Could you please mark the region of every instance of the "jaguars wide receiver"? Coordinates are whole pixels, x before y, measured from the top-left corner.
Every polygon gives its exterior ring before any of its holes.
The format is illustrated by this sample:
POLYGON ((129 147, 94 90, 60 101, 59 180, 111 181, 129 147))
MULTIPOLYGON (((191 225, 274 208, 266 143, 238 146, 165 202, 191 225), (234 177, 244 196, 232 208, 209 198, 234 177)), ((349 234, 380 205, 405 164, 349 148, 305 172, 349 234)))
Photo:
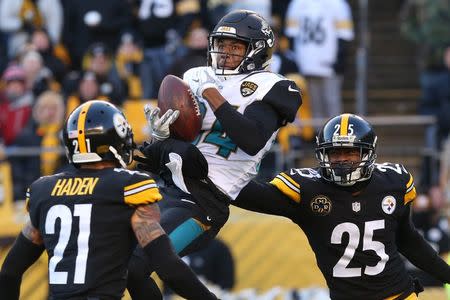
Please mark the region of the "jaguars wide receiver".
MULTIPOLYGON (((69 160, 74 167, 55 175, 41 177, 32 183, 27 192, 27 203, 30 219, 5 259, 0 274, 0 293, 3 300, 19 299, 21 277, 26 269, 38 258, 45 248, 49 256, 48 273, 50 299, 121 299, 125 290, 129 257, 137 242, 141 246, 146 257, 153 262, 158 275, 179 293, 189 299, 217 299, 198 279, 189 267, 174 253, 168 237, 159 224, 159 209, 157 203, 162 197, 154 180, 146 173, 125 169, 132 162, 134 142, 132 130, 123 113, 113 105, 105 101, 93 100, 84 103, 74 110, 66 120, 63 130, 63 138, 69 160)), ((162 119, 172 121, 173 111, 169 110, 162 119)))
POLYGON ((400 256, 401 253, 417 266, 443 282, 450 282, 450 268, 428 244, 415 229, 410 219, 411 205, 416 195, 413 177, 403 165, 391 163, 375 163, 377 138, 371 125, 361 117, 350 114, 342 114, 331 119, 325 124, 317 137, 316 157, 319 163, 319 168, 291 169, 280 173, 269 183, 258 183, 253 181, 243 189, 233 204, 243 208, 259 212, 288 217, 303 230, 315 254, 318 266, 326 280, 332 299, 417 299, 415 294, 421 291, 420 285, 408 275, 400 256))
MULTIPOLYGON (((301 103, 301 92, 294 82, 268 70, 275 40, 273 32, 268 23, 254 11, 238 10, 229 13, 220 20, 209 36, 209 65, 188 70, 183 77, 200 103, 203 113, 203 119, 201 131, 194 143, 201 156, 206 162, 206 176, 196 178, 183 178, 177 171, 185 168, 176 166, 177 162, 173 156, 168 164, 172 172, 172 176, 164 176, 176 184, 162 190, 167 199, 162 212, 161 223, 164 229, 168 233, 177 252, 185 255, 202 247, 217 234, 229 217, 229 203, 233 201, 245 185, 257 175, 260 162, 273 143, 279 128, 294 120, 301 103)), ((159 165, 151 161, 158 157, 153 148, 162 147, 157 143, 153 143, 142 150, 147 159, 142 162, 148 166, 159 165)), ((134 276, 133 270, 130 270, 129 283, 135 285, 139 278, 149 276, 134 276)), ((130 292, 134 298, 138 297, 131 287, 130 292)), ((142 266, 146 263, 132 263, 133 266, 142 266)), ((149 168, 153 172, 159 173, 161 170, 149 168)), ((182 165, 190 162, 177 160, 182 165)), ((153 116, 150 110, 147 116, 153 116)), ((150 267, 146 274, 152 271, 150 267)))

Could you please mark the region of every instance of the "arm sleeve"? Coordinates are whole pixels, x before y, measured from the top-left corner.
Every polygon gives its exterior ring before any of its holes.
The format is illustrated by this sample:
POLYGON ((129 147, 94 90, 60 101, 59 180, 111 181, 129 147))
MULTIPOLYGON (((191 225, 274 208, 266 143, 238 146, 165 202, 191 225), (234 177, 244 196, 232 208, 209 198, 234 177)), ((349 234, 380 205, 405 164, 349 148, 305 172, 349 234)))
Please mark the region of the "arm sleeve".
POLYGON ((408 204, 407 210, 403 216, 399 227, 397 245, 398 243, 399 252, 403 254, 409 261, 419 268, 433 276, 437 279, 445 283, 450 283, 450 267, 438 254, 426 241, 415 228, 411 219, 410 207, 408 204))
POLYGON ((227 102, 221 105, 215 112, 216 117, 220 122, 224 130, 234 143, 246 153, 250 155, 256 155, 265 145, 273 133, 278 129, 280 121, 276 112, 268 104, 258 101, 248 106, 243 114, 238 112, 227 102))
POLYGON ((21 281, 24 273, 40 256, 44 250, 44 246, 39 246, 33 243, 29 240, 21 233, 20 233, 12 247, 8 253, 3 263, 0 273, 0 294, 4 300, 15 300, 19 299, 21 281))
POLYGON ((174 250, 167 235, 162 235, 145 246, 144 250, 151 265, 153 265, 158 276, 165 282, 177 293, 181 296, 187 299, 217 299, 214 294, 209 291, 200 281, 192 270, 176 255, 174 250))
POLYGON ((261 101, 256 101, 248 106, 242 115, 234 109, 227 101, 219 107, 215 112, 216 117, 220 121, 223 128, 227 134, 236 145, 249 155, 255 155, 263 148, 269 139, 276 130, 287 123, 293 121, 302 102, 301 92, 293 81, 287 80, 280 80, 268 91, 261 101))
POLYGON ((172 152, 179 154, 183 161, 182 172, 183 172, 183 176, 200 179, 207 177, 208 171, 208 165, 206 160, 202 153, 192 144, 174 139, 168 138, 168 139, 150 144, 144 145, 140 151, 145 155, 145 158, 135 157, 136 160, 146 165, 144 169, 157 174, 161 172, 165 167, 165 163, 169 162, 169 154, 172 152))
POLYGON ((233 205, 244 209, 267 214, 282 216, 290 218, 294 215, 297 208, 297 204, 279 191, 276 187, 269 183, 262 183, 255 181, 250 181, 241 191, 237 198, 231 202, 233 205))

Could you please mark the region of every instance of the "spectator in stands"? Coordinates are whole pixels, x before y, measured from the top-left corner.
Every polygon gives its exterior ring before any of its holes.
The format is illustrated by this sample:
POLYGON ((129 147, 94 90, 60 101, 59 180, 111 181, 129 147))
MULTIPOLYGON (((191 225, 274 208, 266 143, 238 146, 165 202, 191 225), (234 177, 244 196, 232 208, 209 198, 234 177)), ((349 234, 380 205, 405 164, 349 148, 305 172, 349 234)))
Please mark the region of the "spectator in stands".
POLYGON ((438 76, 439 72, 445 69, 442 59, 445 49, 450 43, 450 6, 448 0, 405 0, 401 12, 401 31, 406 38, 417 45, 418 53, 418 64, 420 75, 420 81, 422 89, 426 90, 428 86, 434 82, 434 75, 438 76))
POLYGON ((314 118, 329 118, 342 112, 341 92, 347 54, 350 41, 354 38, 351 10, 346 0, 292 0, 289 5, 286 15, 286 25, 285 34, 292 39, 291 45, 296 53, 296 60, 301 72, 305 76, 311 98, 312 112, 314 118))
POLYGON ((279 28, 279 32, 284 32, 285 20, 286 14, 288 7, 289 4, 291 0, 275 0, 277 1, 272 1, 272 5, 271 9, 272 13, 272 18, 273 26, 279 28))
POLYGON ((130 32, 127 32, 122 35, 121 42, 118 49, 115 61, 118 73, 121 79, 125 84, 126 90, 125 94, 127 99, 133 99, 137 100, 142 99, 142 86, 140 77, 141 65, 143 58, 143 51, 141 46, 135 35, 130 32))
POLYGON ((66 66, 63 60, 56 56, 55 50, 52 42, 46 30, 42 29, 38 29, 32 32, 29 44, 27 48, 33 50, 37 51, 41 56, 43 60, 44 66, 50 70, 55 80, 61 83, 63 79, 66 72, 66 66))
POLYGON ((53 43, 57 44, 60 41, 63 23, 63 12, 60 0, 2 0, 0 3, 0 29, 6 33, 8 38, 8 52, 9 58, 14 58, 26 43, 32 31, 37 28, 43 28, 47 30, 53 43))
POLYGON ((207 60, 208 38, 209 33, 206 29, 202 27, 198 27, 193 29, 188 33, 186 54, 182 55, 174 61, 169 69, 168 73, 181 77, 183 76, 184 72, 191 68, 201 66, 207 66, 207 60))
POLYGON ((66 116, 68 117, 73 110, 80 105, 85 102, 94 99, 108 100, 105 96, 101 95, 100 89, 100 85, 97 78, 96 74, 90 71, 89 71, 82 73, 82 74, 78 84, 76 91, 69 96, 66 102, 66 116))
MULTIPOLYGON (((428 194, 422 194, 418 196, 413 206, 413 222, 415 226, 423 236, 427 242, 431 245, 442 258, 446 259, 450 249, 450 242, 447 222, 443 217, 441 210, 443 206, 443 198, 439 187, 435 186, 428 190, 428 194)), ((415 277, 419 279, 423 286, 438 286, 442 287, 442 283, 427 273, 415 267, 407 261, 406 266, 409 272, 415 277)))
POLYGON ((209 31, 213 30, 214 27, 219 21, 229 10, 230 0, 200 0, 200 19, 201 25, 209 31))
POLYGON ((95 73, 100 86, 100 93, 106 97, 111 102, 118 106, 121 106, 126 97, 125 90, 126 92, 125 84, 120 78, 115 65, 115 61, 113 53, 104 43, 94 43, 89 48, 83 59, 83 71, 90 71, 95 73))
POLYGON ((33 103, 33 96, 26 86, 26 75, 24 69, 18 65, 10 65, 4 72, 2 76, 2 80, 4 84, 4 89, 0 91, 0 138, 6 146, 10 145, 20 133, 27 123, 30 117, 33 103))
POLYGON ((295 60, 295 54, 289 47, 289 42, 286 36, 282 35, 280 31, 275 28, 274 30, 275 38, 274 52, 272 56, 272 61, 270 67, 272 72, 282 74, 280 75, 295 74, 299 74, 299 69, 297 63, 295 60))
POLYGON ((441 58, 444 68, 440 71, 436 71, 433 75, 433 81, 423 87, 423 96, 419 104, 419 109, 421 114, 437 116, 439 129, 438 131, 439 149, 442 141, 449 135, 450 129, 450 42, 445 49, 441 58))
POLYGON ((48 90, 58 90, 59 86, 55 80, 54 80, 52 72, 45 66, 41 55, 36 51, 32 50, 25 53, 21 59, 21 63, 24 70, 26 74, 26 81, 27 89, 31 90, 35 98, 36 98, 42 93, 48 90))
POLYGON ((64 121, 64 115, 65 109, 62 95, 53 91, 46 91, 38 97, 32 111, 32 117, 24 129, 14 142, 12 146, 25 147, 34 147, 37 156, 13 156, 9 158, 12 169, 12 174, 14 185, 14 200, 21 200, 25 195, 26 189, 33 181, 42 176, 54 174, 62 165, 65 160, 65 155, 61 148, 59 134, 62 125, 64 121), (38 149, 43 149, 40 154, 38 149))
POLYGON ((64 6, 65 22, 63 40, 69 51, 72 61, 72 65, 75 70, 80 70, 83 57, 86 50, 92 44, 96 42, 103 42, 114 54, 119 44, 122 31, 130 29, 132 20, 130 6, 126 0, 77 0, 75 1, 66 1, 64 6))
POLYGON ((141 1, 137 18, 139 33, 142 37, 144 52, 144 58, 141 67, 141 81, 146 83, 143 86, 143 98, 148 99, 153 99, 157 98, 159 86, 169 67, 176 56, 181 42, 181 38, 190 26, 194 16, 199 12, 200 7, 196 1, 191 1, 191 5, 176 5, 177 1, 171 0, 161 2, 157 5, 151 5, 152 1, 141 1))
MULTIPOLYGON (((425 80, 426 84, 422 85, 422 96, 419 103, 419 113, 425 115, 431 115, 437 117, 437 128, 430 128, 425 132, 427 147, 441 151, 444 140, 449 136, 450 130, 450 45, 445 50, 441 59, 445 68, 439 71, 427 72, 421 76, 433 80, 425 80)), ((422 168, 423 177, 422 184, 428 186, 437 184, 439 180, 439 170, 436 168, 432 168, 432 164, 437 164, 432 157, 424 157, 422 168)))

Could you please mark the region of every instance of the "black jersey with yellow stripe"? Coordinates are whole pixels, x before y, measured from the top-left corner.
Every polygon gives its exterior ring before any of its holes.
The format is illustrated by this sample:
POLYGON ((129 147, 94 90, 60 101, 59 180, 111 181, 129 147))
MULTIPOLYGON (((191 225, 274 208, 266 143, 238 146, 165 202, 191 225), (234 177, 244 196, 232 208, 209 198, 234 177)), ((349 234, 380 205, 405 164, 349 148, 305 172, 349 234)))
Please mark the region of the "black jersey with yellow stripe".
MULTIPOLYGON (((371 177, 367 182, 358 183, 358 188, 345 188, 323 180, 317 169, 294 169, 278 174, 270 183, 292 202, 298 208, 293 211, 290 206, 288 216, 303 229, 316 256, 317 263, 327 282, 332 299, 382 299, 399 294, 412 287, 412 280, 407 274, 396 245, 399 223, 406 221, 405 214, 409 214, 408 204, 415 199, 416 193, 412 175, 400 164, 383 163, 377 164, 371 177)), ((286 201, 280 203, 285 206, 286 201)))
POLYGON ((27 204, 32 224, 40 230, 49 256, 49 275, 50 293, 56 299, 74 297, 98 296, 102 299, 120 299, 126 286, 127 262, 136 244, 130 221, 136 205, 153 203, 162 199, 155 181, 144 173, 118 168, 111 168, 99 170, 73 169, 74 170, 40 178, 31 185, 27 193, 27 204))

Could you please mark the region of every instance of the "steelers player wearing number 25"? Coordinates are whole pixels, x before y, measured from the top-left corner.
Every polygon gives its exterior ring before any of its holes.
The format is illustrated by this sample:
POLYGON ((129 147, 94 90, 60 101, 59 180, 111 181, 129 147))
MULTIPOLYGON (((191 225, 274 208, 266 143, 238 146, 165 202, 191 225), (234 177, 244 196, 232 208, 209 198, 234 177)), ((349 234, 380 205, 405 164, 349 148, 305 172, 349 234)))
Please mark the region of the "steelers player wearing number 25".
POLYGON ((122 112, 113 105, 104 101, 93 100, 85 103, 74 110, 67 119, 63 129, 63 136, 68 158, 74 167, 64 172, 39 178, 27 190, 27 204, 30 220, 16 241, 3 264, 0 279, 0 293, 2 300, 18 299, 21 275, 46 248, 48 256, 49 299, 64 299, 119 300, 123 296, 127 280, 128 260, 138 241, 148 259, 154 263, 156 272, 178 293, 187 299, 216 299, 197 278, 190 268, 176 255, 167 236, 159 223, 160 214, 157 203, 162 197, 154 180, 147 174, 126 169, 133 159, 133 132, 122 112))
POLYGON ((420 284, 409 276, 400 257, 401 253, 414 264, 443 282, 450 282, 450 268, 428 244, 414 227, 411 221, 411 205, 416 195, 413 177, 403 165, 391 163, 375 163, 377 138, 371 125, 361 117, 350 114, 342 114, 331 119, 324 125, 317 137, 316 157, 319 163, 319 168, 291 169, 281 173, 268 183, 251 182, 241 192, 233 204, 243 208, 263 213, 283 216, 289 218, 303 230, 316 257, 317 265, 325 278, 330 291, 331 299, 363 299, 367 300, 394 299, 417 299, 416 293, 421 291, 420 284))
MULTIPOLYGON (((193 68, 187 71, 183 77, 198 100, 203 116, 201 132, 193 143, 207 162, 207 174, 204 179, 183 181, 182 174, 176 175, 175 159, 169 163, 172 171, 172 176, 175 186, 165 189, 164 196, 168 198, 161 219, 162 226, 168 233, 177 252, 182 256, 201 248, 216 235, 229 217, 229 204, 236 198, 240 191, 257 173, 261 160, 270 149, 276 137, 279 128, 294 120, 301 103, 301 94, 294 82, 268 70, 275 41, 273 32, 266 20, 254 12, 245 10, 237 10, 229 13, 220 20, 209 36, 209 66, 193 68)), ((150 153, 156 145, 152 144, 142 151, 147 158, 152 159, 150 153)), ((131 294, 136 297, 133 288, 129 286, 131 294)), ((142 266, 146 263, 133 263, 134 266, 142 266)), ((136 283, 140 276, 130 284, 136 283)))

